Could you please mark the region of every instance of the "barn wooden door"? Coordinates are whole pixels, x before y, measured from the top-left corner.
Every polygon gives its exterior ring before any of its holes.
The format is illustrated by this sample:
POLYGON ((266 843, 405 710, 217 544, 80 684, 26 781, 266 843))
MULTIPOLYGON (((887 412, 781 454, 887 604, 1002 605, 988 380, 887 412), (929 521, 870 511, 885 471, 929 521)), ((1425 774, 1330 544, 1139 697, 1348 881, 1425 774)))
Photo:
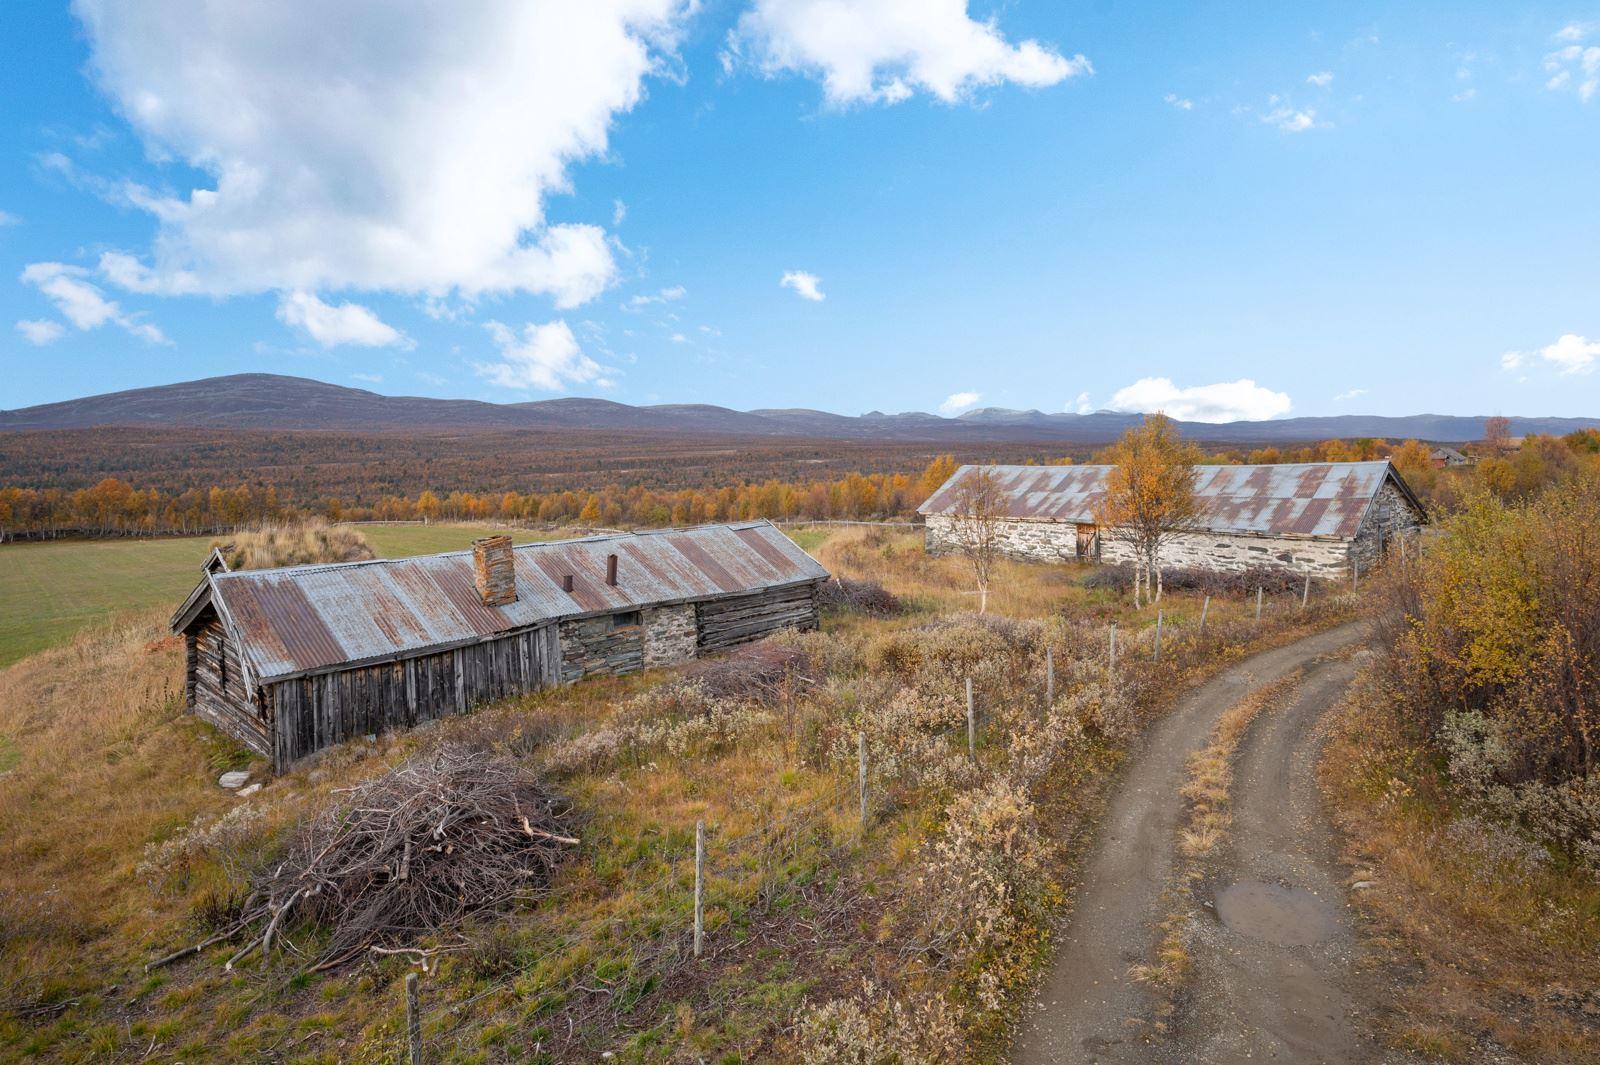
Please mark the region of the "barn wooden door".
POLYGON ((1076 527, 1076 555, 1079 560, 1092 560, 1099 558, 1099 533, 1097 525, 1079 523, 1076 527))

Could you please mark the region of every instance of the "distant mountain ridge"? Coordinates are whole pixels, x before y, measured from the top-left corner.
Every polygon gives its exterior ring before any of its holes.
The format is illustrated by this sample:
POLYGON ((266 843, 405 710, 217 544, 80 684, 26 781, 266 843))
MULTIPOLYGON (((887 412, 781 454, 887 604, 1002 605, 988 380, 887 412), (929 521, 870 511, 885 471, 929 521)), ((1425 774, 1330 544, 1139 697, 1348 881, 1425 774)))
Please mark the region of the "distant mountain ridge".
MULTIPOLYGON (((984 407, 951 418, 920 412, 889 414, 873 411, 855 417, 801 408, 741 411, 705 404, 630 405, 597 398, 566 398, 507 404, 421 397, 395 397, 300 377, 251 373, 130 390, 0 412, 0 431, 136 426, 366 431, 506 429, 552 429, 809 437, 826 439, 943 441, 1046 440, 1091 443, 1109 441, 1138 421, 1139 415, 1104 411, 1084 415, 984 407)), ((1434 441, 1463 441, 1481 438, 1485 418, 1424 414, 1400 417, 1353 415, 1223 423, 1179 422, 1184 434, 1196 440, 1248 444, 1303 442, 1342 437, 1416 438, 1434 441)), ((1563 433, 1600 425, 1600 418, 1513 418, 1512 434, 1563 433)))

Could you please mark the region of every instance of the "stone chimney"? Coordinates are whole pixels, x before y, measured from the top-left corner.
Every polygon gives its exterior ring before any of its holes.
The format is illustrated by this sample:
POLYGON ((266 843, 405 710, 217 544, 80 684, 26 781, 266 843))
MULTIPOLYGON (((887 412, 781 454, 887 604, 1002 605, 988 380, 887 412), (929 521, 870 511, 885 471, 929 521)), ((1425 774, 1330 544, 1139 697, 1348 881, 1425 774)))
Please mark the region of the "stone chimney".
POLYGON ((605 580, 607 585, 615 587, 618 582, 617 577, 618 557, 615 553, 607 555, 606 572, 606 576, 605 580))
POLYGON ((511 537, 504 535, 496 535, 474 540, 472 544, 476 586, 486 607, 502 607, 513 603, 517 600, 511 537))

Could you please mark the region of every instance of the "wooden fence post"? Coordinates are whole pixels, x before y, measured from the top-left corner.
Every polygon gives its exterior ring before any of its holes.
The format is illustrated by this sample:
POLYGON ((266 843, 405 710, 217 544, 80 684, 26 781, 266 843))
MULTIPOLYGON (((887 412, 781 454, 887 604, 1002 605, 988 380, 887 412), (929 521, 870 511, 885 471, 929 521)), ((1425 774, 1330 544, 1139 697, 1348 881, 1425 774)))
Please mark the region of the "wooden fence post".
POLYGON ((1308 604, 1311 576, 1309 570, 1305 576, 1304 588, 1302 598, 1302 610, 1306 609, 1308 604))
POLYGON ((1046 701, 1047 709, 1053 705, 1054 700, 1055 678, 1053 659, 1053 648, 1047 644, 1045 655, 1046 675, 1046 701))
POLYGON ((704 888, 705 824, 704 819, 697 821, 696 831, 694 905, 693 956, 700 957, 703 949, 704 927, 703 917, 704 909, 704 888))
POLYGON ((1359 580, 1359 558, 1352 558, 1352 591, 1358 590, 1359 580))
POLYGON ((421 1020, 418 995, 418 975, 414 972, 408 972, 405 978, 405 985, 408 1043, 408 1065, 422 1065, 423 1058, 421 1020))
POLYGON ((859 797, 860 815, 863 831, 868 823, 868 764, 867 743, 865 732, 858 732, 858 757, 859 797))
POLYGON ((971 675, 968 675, 966 679, 967 736, 969 749, 969 757, 976 764, 975 741, 975 708, 971 675))
POLYGON ((1156 631, 1154 646, 1154 662, 1158 664, 1160 660, 1161 652, 1161 646, 1164 623, 1164 611, 1158 609, 1158 621, 1156 631))
POLYGON ((1261 617, 1263 594, 1262 586, 1258 584, 1258 593, 1256 602, 1255 617, 1255 622, 1258 626, 1261 617))
POLYGON ((1204 600, 1200 622, 1199 629, 1200 634, 1203 635, 1205 628, 1211 596, 1207 595, 1204 600))

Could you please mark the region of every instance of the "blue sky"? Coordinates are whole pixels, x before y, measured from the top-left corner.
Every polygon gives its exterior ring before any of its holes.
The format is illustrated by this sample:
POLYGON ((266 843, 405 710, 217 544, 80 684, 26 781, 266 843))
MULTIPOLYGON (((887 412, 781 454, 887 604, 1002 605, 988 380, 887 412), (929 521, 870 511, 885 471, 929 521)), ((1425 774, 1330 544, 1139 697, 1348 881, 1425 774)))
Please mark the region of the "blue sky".
POLYGON ((0 409, 224 373, 267 370, 401 393, 517 401, 564 395, 835 410, 1154 409, 1209 419, 1333 413, 1600 414, 1600 6, 1563 4, 1301 4, 963 3, 958 0, 611 0, 584 5, 489 3, 391 11, 375 0, 329 5, 15 0, 6 6, 0 105, 0 409))

